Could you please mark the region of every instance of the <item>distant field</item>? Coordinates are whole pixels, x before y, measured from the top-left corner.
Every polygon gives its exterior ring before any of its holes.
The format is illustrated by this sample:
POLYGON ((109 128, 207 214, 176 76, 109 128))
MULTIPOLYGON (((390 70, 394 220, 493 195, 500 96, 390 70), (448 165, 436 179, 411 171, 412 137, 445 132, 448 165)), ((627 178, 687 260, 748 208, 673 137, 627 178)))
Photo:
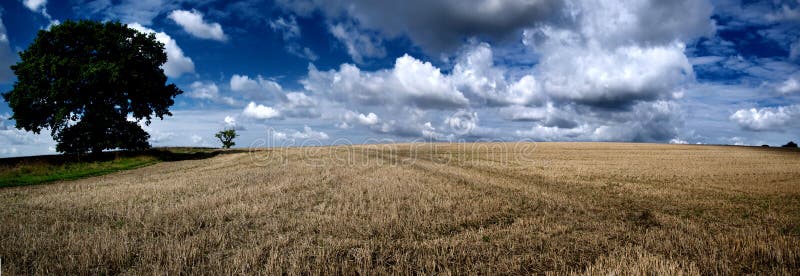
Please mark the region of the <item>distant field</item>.
POLYGON ((206 159, 167 162, 92 178, 33 186, 0 188, 0 256, 4 274, 278 274, 357 274, 422 273, 483 274, 580 273, 743 274, 800 274, 800 150, 746 147, 601 143, 558 143, 512 144, 429 144, 277 149, 220 155, 206 159))

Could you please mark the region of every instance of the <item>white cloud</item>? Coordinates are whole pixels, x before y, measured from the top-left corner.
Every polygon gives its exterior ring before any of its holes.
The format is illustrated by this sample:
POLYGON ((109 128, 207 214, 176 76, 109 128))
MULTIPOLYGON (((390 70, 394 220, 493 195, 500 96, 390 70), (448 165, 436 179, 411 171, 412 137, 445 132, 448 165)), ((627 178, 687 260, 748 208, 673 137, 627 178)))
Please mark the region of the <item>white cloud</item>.
POLYGON ((286 117, 309 118, 315 118, 320 116, 320 112, 316 109, 318 103, 316 99, 309 96, 302 92, 292 92, 284 90, 282 86, 275 81, 266 79, 259 75, 254 79, 247 76, 235 74, 230 78, 230 86, 232 91, 241 93, 247 99, 263 101, 267 100, 277 102, 275 108, 281 115, 286 117))
POLYGON ((354 25, 341 23, 328 26, 330 33, 346 47, 347 52, 354 61, 359 64, 364 63, 364 58, 380 58, 386 56, 386 51, 382 45, 382 40, 376 36, 357 29, 354 25))
POLYGON ((784 4, 781 5, 779 10, 770 13, 765 16, 767 20, 774 21, 800 21, 800 7, 796 6, 794 8, 788 4, 784 4))
POLYGON ((195 81, 190 85, 191 89, 192 89, 188 95, 193 98, 200 99, 213 99, 219 96, 219 90, 217 86, 213 82, 205 83, 199 81, 195 81))
POLYGON ((576 2, 582 12, 578 17, 579 31, 583 38, 599 45, 616 47, 633 43, 641 45, 652 44, 662 45, 671 43, 676 40, 681 41, 688 41, 697 37, 712 35, 715 31, 715 22, 710 19, 714 8, 708 0, 641 1, 637 0, 618 0, 614 1, 594 0, 576 2))
POLYGON ((0 157, 6 157, 43 154, 48 154, 52 152, 47 149, 55 147, 55 143, 49 135, 49 130, 43 130, 41 134, 36 134, 15 128, 13 124, 9 123, 10 114, 0 114, 0 157))
POLYGON ((15 63, 16 57, 15 53, 11 48, 7 32, 2 20, 1 13, 0 16, 0 83, 9 82, 13 77, 13 72, 9 67, 15 63))
POLYGON ((567 37, 545 31, 544 35, 548 37, 548 41, 537 46, 547 57, 535 68, 539 73, 544 91, 554 97, 595 105, 628 105, 638 100, 651 100, 670 97, 681 85, 694 81, 693 67, 684 53, 685 47, 682 43, 672 43, 665 45, 638 46, 634 45, 617 47, 611 49, 573 41, 567 37))
POLYGON ((733 137, 728 139, 729 143, 730 143, 737 146, 747 146, 748 144, 746 143, 744 138, 740 137, 736 136, 738 137, 733 137))
POLYGON ((247 76, 243 76, 235 74, 230 78, 230 87, 232 91, 239 91, 256 90, 260 88, 259 83, 256 81, 251 79, 247 76))
POLYGON ((478 114, 475 112, 470 112, 465 110, 461 110, 446 118, 444 122, 455 134, 460 135, 470 134, 474 130, 478 127, 478 114))
POLYGON ((324 140, 329 139, 329 137, 326 133, 319 131, 315 131, 308 126, 306 125, 303 130, 302 132, 298 131, 294 132, 289 136, 296 139, 313 139, 324 140))
POLYGON ((790 77, 776 88, 778 92, 779 92, 783 94, 789 94, 800 93, 800 79, 799 81, 797 77, 790 77))
POLYGON ((316 118, 321 115, 319 110, 317 109, 318 103, 317 99, 300 92, 289 92, 286 93, 283 101, 277 106, 281 114, 288 117, 305 118, 316 118))
POLYGON ((127 26, 142 33, 151 34, 155 34, 156 40, 164 44, 167 55, 167 62, 162 67, 165 73, 169 77, 176 78, 186 73, 192 73, 196 70, 193 62, 190 57, 185 56, 181 48, 177 45, 176 41, 164 32, 157 32, 138 23, 132 23, 127 26))
POLYGON ((791 105, 789 106, 769 107, 757 109, 758 108, 742 109, 738 110, 730 116, 730 119, 737 123, 742 129, 753 131, 782 131, 789 127, 800 125, 800 105, 791 105))
POLYGON ((338 70, 331 70, 326 72, 318 71, 313 65, 309 69, 309 77, 302 81, 305 89, 319 95, 326 95, 335 100, 360 105, 392 105, 396 107, 409 106, 425 109, 449 109, 467 106, 470 102, 462 93, 458 91, 450 79, 430 63, 421 61, 407 55, 404 55, 396 60, 395 66, 390 70, 381 70, 373 72, 363 72, 356 66, 349 64, 342 64, 338 70))
POLYGON ((372 125, 377 124, 379 120, 377 115, 371 112, 367 115, 362 114, 358 114, 357 119, 361 124, 368 125, 372 125))
POLYGON ((284 97, 282 86, 275 81, 266 79, 259 75, 254 79, 244 75, 234 74, 230 80, 230 87, 232 91, 241 93, 251 99, 257 100, 274 99, 279 99, 284 97))
POLYGON ((296 42, 289 42, 286 46, 286 51, 291 54, 308 60, 313 61, 317 60, 319 58, 318 56, 314 51, 307 47, 302 47, 296 42))
POLYGON ((683 140, 678 138, 674 138, 669 141, 670 144, 690 144, 685 140, 683 140))
POLYGON ((262 120, 267 119, 275 118, 280 116, 280 112, 270 107, 259 104, 258 105, 251 101, 245 108, 242 115, 249 118, 258 119, 262 120))
POLYGON ((182 1, 166 0, 78 0, 73 7, 78 14, 86 16, 93 15, 93 17, 99 17, 105 20, 118 20, 122 22, 138 22, 146 26, 151 25, 153 19, 167 11, 179 8, 182 1))
POLYGON ((481 43, 467 48, 459 56, 452 72, 451 76, 457 88, 474 101, 492 106, 501 105, 525 105, 542 103, 544 95, 541 89, 541 85, 533 75, 526 74, 516 81, 508 80, 505 75, 509 69, 495 66, 493 59, 494 55, 491 46, 485 43, 481 43))
POLYGON ((235 126, 236 124, 236 119, 234 117, 230 116, 226 116, 224 119, 225 124, 228 126, 235 126))
POLYGON ((674 101, 655 101, 653 102, 640 102, 631 107, 631 110, 608 110, 598 109, 580 110, 586 107, 564 106, 555 108, 563 109, 554 111, 555 115, 547 114, 544 119, 537 118, 532 128, 528 130, 518 130, 515 134, 525 138, 548 141, 570 140, 577 141, 626 141, 651 142, 665 142, 677 136, 678 128, 683 119, 681 115, 680 108, 674 101))
POLYGON ((47 0, 24 0, 23 3, 26 7, 32 11, 37 12, 41 8, 42 8, 47 4, 47 0))
POLYGON ((196 134, 193 134, 190 138, 193 144, 195 145, 202 144, 203 142, 203 138, 200 136, 196 134))
POLYGON ((300 28, 296 21, 296 17, 292 16, 287 19, 280 17, 274 20, 270 20, 269 23, 270 28, 277 32, 281 32, 284 40, 288 41, 290 40, 299 38, 301 34, 300 28))
POLYGON ((374 113, 371 112, 367 114, 352 112, 354 111, 346 111, 343 117, 344 121, 342 127, 343 128, 349 128, 349 122, 356 122, 362 125, 370 126, 378 124, 380 121, 379 117, 374 113))
POLYGON ((187 32, 196 37, 204 39, 208 39, 220 41, 226 41, 227 37, 219 23, 209 23, 204 21, 203 14, 196 10, 186 11, 188 10, 175 10, 170 13, 168 17, 183 28, 187 32))
POLYGON ((187 95, 192 98, 199 99, 209 100, 214 102, 223 103, 229 105, 233 105, 238 104, 236 100, 230 97, 224 97, 220 95, 218 86, 212 82, 208 82, 194 81, 190 86, 190 91, 187 95))
POLYGON ((279 141, 284 141, 307 140, 325 140, 329 139, 329 135, 324 132, 320 131, 316 131, 307 125, 305 125, 302 131, 294 130, 287 130, 283 132, 279 131, 271 131, 272 138, 279 141))
POLYGON ((301 46, 299 42, 301 34, 301 30, 294 16, 291 16, 287 18, 281 17, 269 21, 270 28, 274 31, 281 33, 285 44, 286 51, 293 55, 313 61, 318 59, 317 54, 313 52, 310 48, 301 46))

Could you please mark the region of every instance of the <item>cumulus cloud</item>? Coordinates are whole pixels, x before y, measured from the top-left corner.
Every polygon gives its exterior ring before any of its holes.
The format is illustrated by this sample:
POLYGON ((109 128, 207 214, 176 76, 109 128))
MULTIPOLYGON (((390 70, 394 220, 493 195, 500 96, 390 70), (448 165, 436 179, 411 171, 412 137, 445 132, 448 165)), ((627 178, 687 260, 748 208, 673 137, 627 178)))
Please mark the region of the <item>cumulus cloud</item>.
POLYGON ((0 83, 9 82, 13 77, 13 72, 9 67, 15 63, 16 56, 13 50, 11 49, 10 44, 5 26, 2 20, 2 14, 0 14, 0 83))
POLYGON ((10 122, 10 114, 0 114, 0 157, 7 157, 42 154, 49 154, 55 151, 48 148, 55 148, 55 143, 49 135, 45 134, 36 134, 15 128, 13 123, 10 122))
POLYGON ((213 99, 217 97, 219 93, 218 88, 215 83, 205 83, 198 81, 194 81, 190 86, 192 90, 188 95, 193 98, 200 99, 213 99))
POLYGON ((537 69, 541 73, 544 90, 554 97, 592 105, 607 106, 631 105, 634 101, 667 98, 683 84, 693 80, 694 76, 692 66, 684 52, 684 44, 675 44, 653 47, 628 46, 609 50, 587 46, 560 47, 550 51, 547 59, 540 64, 537 69))
MULTIPOLYGON (((370 126, 378 124, 380 121, 379 117, 374 113, 371 112, 366 115, 362 113, 357 113, 349 110, 343 115, 344 123, 345 124, 340 126, 349 126, 349 124, 354 122, 358 123, 362 125, 370 126)), ((346 128, 348 127, 341 127, 346 128)))
POLYGON ((224 119, 225 124, 228 126, 235 126, 236 124, 236 119, 234 117, 230 116, 226 116, 224 119))
POLYGON ((674 138, 669 141, 670 144, 689 144, 688 141, 677 138, 674 138))
POLYGON ((255 78, 250 78, 249 76, 235 74, 231 77, 229 85, 232 91, 241 93, 249 99, 260 100, 264 100, 279 99, 284 97, 282 86, 273 80, 266 79, 259 75, 255 78))
POLYGON ((800 125, 800 105, 785 106, 743 109, 738 110, 730 116, 730 119, 738 124, 742 129, 752 131, 782 131, 790 127, 800 125))
MULTIPOLYGON (((347 46, 349 38, 364 36, 367 45, 377 45, 381 38, 404 34, 430 52, 450 49, 472 39, 457 51, 450 70, 444 70, 408 55, 398 58, 392 68, 367 72, 353 64, 342 64, 337 70, 321 71, 310 65, 308 76, 301 82, 308 93, 353 109, 369 112, 344 114, 339 127, 365 126, 375 132, 404 136, 453 137, 510 134, 506 131, 480 127, 477 123, 478 113, 532 126, 529 130, 511 131, 512 136, 539 139, 665 141, 676 138, 683 119, 677 101, 683 97, 685 88, 695 81, 693 66, 686 54, 686 42, 715 33, 716 23, 711 19, 712 7, 708 1, 553 1, 526 2, 522 1, 475 1, 466 5, 462 2, 433 1, 411 4, 352 2, 344 8, 336 1, 294 1, 283 6, 302 16, 321 10, 331 21, 329 31, 347 46), (524 46, 521 55, 536 57, 530 65, 508 67, 507 63, 496 63, 497 56, 491 45, 478 42, 486 38, 501 38, 510 34, 521 34, 524 46), (375 114, 376 122, 365 120, 371 113, 375 114)), ((353 42, 348 50, 356 63, 366 58, 353 42)), ((502 49, 499 59, 508 59, 508 49, 502 49)))
POLYGON ((288 92, 283 99, 277 106, 281 114, 285 115, 286 117, 303 118, 316 118, 321 116, 321 113, 318 109, 318 100, 301 92, 288 92))
POLYGON ((145 27, 138 23, 132 23, 127 26, 142 33, 151 34, 155 34, 156 40, 164 44, 167 55, 167 62, 162 67, 165 73, 169 77, 176 78, 186 73, 194 73, 195 67, 192 59, 184 55, 182 49, 178 46, 177 42, 164 32, 157 32, 152 29, 145 27))
POLYGON ((480 43, 464 49, 457 58, 453 70, 448 74, 443 74, 439 68, 406 55, 397 59, 393 68, 366 72, 354 65, 344 64, 338 70, 320 71, 310 65, 308 78, 302 81, 304 88, 311 93, 348 106, 377 107, 374 118, 366 113, 346 112, 338 126, 343 129, 361 124, 378 133, 389 133, 401 136, 434 137, 441 139, 504 135, 499 131, 478 127, 478 113, 466 108, 475 108, 510 121, 529 122, 535 125, 529 130, 515 133, 519 138, 552 139, 559 137, 566 139, 654 141, 667 141, 675 137, 682 118, 678 115, 681 111, 672 100, 683 84, 693 79, 691 64, 682 52, 682 45, 671 44, 663 47, 623 48, 621 55, 602 51, 593 55, 573 53, 583 60, 572 63, 564 62, 555 70, 555 64, 515 72, 510 69, 494 64, 492 49, 488 44, 480 43), (442 125, 438 127, 430 123, 445 110, 456 111, 440 121, 442 125), (563 79, 569 77, 579 80, 579 84, 573 84, 563 79), (620 59, 621 66, 613 66, 613 59, 620 59))
POLYGON ((280 117, 280 112, 274 108, 259 104, 257 104, 254 102, 250 102, 245 108, 241 115, 250 118, 262 120, 280 117))
POLYGON ((362 105, 383 105, 387 104, 406 105, 424 109, 449 109, 463 107, 469 104, 469 101, 440 70, 428 62, 424 62, 407 55, 404 55, 396 60, 394 67, 390 70, 381 70, 373 72, 362 72, 356 65, 346 64, 341 65, 339 70, 319 71, 314 67, 310 65, 308 77, 302 81, 306 90, 321 95, 326 95, 335 100, 362 105))
POLYGON ((516 134, 522 137, 538 140, 551 141, 565 140, 590 141, 626 141, 649 142, 665 142, 677 137, 678 133, 678 128, 681 124, 683 119, 680 112, 680 108, 675 102, 667 101, 657 101, 653 102, 641 102, 633 106, 631 110, 609 110, 599 109, 579 110, 587 107, 562 107, 566 109, 574 109, 564 113, 571 122, 566 128, 555 124, 549 124, 545 121, 535 122, 533 127, 528 130, 517 130, 516 134))
POLYGON ((23 3, 27 8, 34 12, 39 11, 39 9, 44 7, 46 5, 47 1, 48 0, 24 0, 23 3))
POLYGON ((245 130, 247 129, 243 125, 239 124, 237 118, 233 116, 227 115, 226 115, 223 120, 225 129, 233 129, 241 131, 241 130, 245 130))
POLYGON ((781 93, 784 94, 791 94, 800 93, 800 80, 796 77, 791 77, 779 85, 777 86, 776 90, 781 93))
POLYGON ((446 118, 444 122, 454 133, 461 135, 468 134, 477 128, 478 122, 478 114, 475 112, 470 112, 465 110, 461 110, 446 118))
POLYGON ((271 132, 273 139, 280 141, 285 141, 289 140, 293 142, 297 140, 325 140, 329 139, 329 135, 324 132, 320 131, 316 131, 307 125, 305 125, 302 131, 295 130, 275 131, 271 132))
POLYGON ((359 123, 366 125, 373 125, 378 123, 379 121, 378 116, 375 114, 370 112, 368 115, 360 114, 359 113, 356 117, 359 123))
POLYGON ((485 42, 465 48, 459 56, 450 76, 459 91, 463 92, 472 102, 492 106, 523 105, 538 105, 544 101, 544 95, 539 81, 529 72, 515 81, 507 78, 508 68, 499 67, 494 64, 494 55, 491 46, 485 42))
POLYGON ((315 118, 320 116, 320 111, 317 109, 318 101, 302 92, 285 91, 282 86, 275 81, 266 79, 259 75, 254 78, 244 75, 234 74, 230 80, 230 86, 232 91, 241 93, 246 99, 262 101, 272 101, 276 103, 275 109, 279 112, 281 116, 301 118, 315 118))
POLYGON ((708 0, 648 1, 630 0, 604 1, 600 0, 588 0, 575 3, 581 8, 577 19, 580 33, 584 39, 606 46, 616 46, 633 44, 654 44, 658 45, 669 44, 676 40, 681 41, 687 41, 698 37, 712 35, 716 30, 716 22, 710 19, 714 8, 708 0))
POLYGON ((186 11, 188 10, 175 10, 170 13, 168 17, 183 28, 187 32, 196 37, 206 39, 221 41, 227 40, 227 37, 219 23, 211 23, 204 21, 203 14, 196 10, 186 11))
POLYGON ((212 82, 208 82, 194 81, 190 86, 190 91, 187 95, 192 98, 213 101, 211 102, 223 103, 229 105, 234 105, 237 103, 236 100, 230 97, 222 96, 220 95, 218 86, 212 82))
POLYGON ((308 126, 306 125, 301 133, 298 131, 291 134, 290 137, 297 139, 317 139, 324 140, 329 138, 329 137, 326 133, 319 131, 315 131, 308 126))

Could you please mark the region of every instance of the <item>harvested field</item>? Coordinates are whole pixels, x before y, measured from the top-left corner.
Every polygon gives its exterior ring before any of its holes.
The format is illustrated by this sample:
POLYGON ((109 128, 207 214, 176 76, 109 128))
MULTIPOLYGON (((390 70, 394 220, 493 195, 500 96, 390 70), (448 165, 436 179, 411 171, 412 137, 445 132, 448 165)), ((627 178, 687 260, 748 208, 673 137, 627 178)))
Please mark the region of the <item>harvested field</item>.
POLYGON ((475 274, 607 273, 612 272, 674 274, 800 274, 800 151, 774 148, 606 143, 510 143, 506 144, 424 144, 323 147, 260 150, 247 153, 225 154, 206 159, 158 163, 148 167, 91 178, 43 185, 0 189, 0 255, 3 275, 30 274, 324 274, 475 274))

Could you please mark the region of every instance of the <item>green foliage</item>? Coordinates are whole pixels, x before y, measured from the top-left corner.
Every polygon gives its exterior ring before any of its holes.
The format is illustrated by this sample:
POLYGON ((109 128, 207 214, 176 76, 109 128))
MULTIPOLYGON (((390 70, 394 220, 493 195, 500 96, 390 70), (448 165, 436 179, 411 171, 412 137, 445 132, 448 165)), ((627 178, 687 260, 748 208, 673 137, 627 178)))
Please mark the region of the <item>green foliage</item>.
POLYGON ((0 187, 31 185, 63 180, 71 180, 107 174, 119 171, 138 168, 161 162, 204 159, 215 156, 221 152, 210 148, 159 148, 145 151, 131 152, 105 152, 98 156, 85 157, 77 156, 41 156, 6 158, 0 158, 0 187))
POLYGON ((1 94, 12 109, 17 128, 40 133, 42 129, 49 129, 53 137, 58 143, 57 148, 59 152, 71 153, 100 152, 105 149, 115 148, 136 150, 148 148, 147 140, 149 136, 137 123, 128 121, 129 117, 149 124, 153 116, 163 120, 164 115, 172 115, 168 109, 174 102, 173 98, 183 92, 173 84, 166 85, 167 78, 160 67, 167 61, 163 43, 157 42, 153 34, 146 35, 117 22, 82 21, 67 21, 48 30, 40 30, 33 43, 20 55, 21 61, 11 67, 17 77, 12 90, 1 94))
POLYGON ((124 157, 106 161, 82 162, 70 162, 62 164, 35 163, 21 164, 5 169, 0 169, 0 187, 31 185, 61 180, 70 180, 93 176, 102 175, 119 171, 137 168, 160 162, 157 158, 152 156, 135 156, 133 157, 124 157))
POLYGON ((235 129, 228 129, 220 131, 216 135, 215 133, 215 137, 219 139, 223 146, 223 148, 230 148, 236 144, 233 141, 237 136, 235 129))

